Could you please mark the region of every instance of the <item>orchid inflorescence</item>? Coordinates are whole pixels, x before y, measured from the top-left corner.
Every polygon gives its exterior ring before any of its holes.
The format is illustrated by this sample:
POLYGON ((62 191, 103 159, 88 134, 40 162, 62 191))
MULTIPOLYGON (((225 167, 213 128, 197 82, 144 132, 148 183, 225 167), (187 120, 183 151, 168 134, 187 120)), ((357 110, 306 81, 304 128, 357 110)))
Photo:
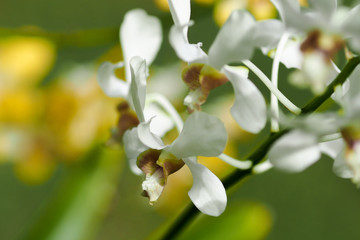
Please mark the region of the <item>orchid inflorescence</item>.
POLYGON ((244 10, 234 11, 219 31, 207 53, 203 51, 201 43, 190 43, 188 39, 188 29, 194 23, 190 18, 190 0, 168 0, 174 24, 169 31, 169 41, 177 56, 187 64, 182 73, 182 78, 189 90, 184 100, 188 114, 185 121, 166 97, 158 93, 147 93, 146 88, 150 65, 156 57, 162 42, 162 28, 159 20, 140 9, 131 10, 126 14, 120 29, 120 37, 124 60, 118 63, 105 62, 99 67, 98 78, 100 86, 108 96, 125 99, 118 107, 120 115, 117 127, 112 137, 123 145, 132 170, 136 174, 145 174, 145 179, 142 184, 143 192, 152 205, 160 197, 169 176, 185 165, 189 167, 194 180, 189 196, 196 207, 207 215, 218 216, 224 211, 227 201, 226 191, 221 181, 207 168, 197 162, 197 156, 216 156, 231 165, 244 170, 268 169, 273 167, 290 172, 300 172, 318 160, 322 152, 334 159, 334 170, 337 175, 344 178, 351 178, 356 185, 360 185, 360 67, 355 68, 360 61, 356 62, 352 72, 343 85, 331 84, 340 71, 334 62, 335 56, 341 52, 349 59, 360 52, 360 5, 350 8, 337 5, 337 0, 309 0, 309 8, 301 9, 297 0, 272 0, 282 20, 275 19, 256 21, 252 15, 244 10), (227 142, 227 132, 221 120, 203 111, 202 106, 206 101, 211 91, 228 82, 232 85, 235 98, 230 114, 241 128, 251 133, 256 134, 263 130, 269 117, 271 121, 271 131, 275 133, 280 131, 280 127, 287 130, 273 144, 261 163, 254 163, 253 159, 238 160, 223 153, 227 142), (329 90, 336 90, 331 96, 338 107, 337 111, 318 112, 314 113, 304 111, 291 102, 278 88, 279 63, 295 70, 289 76, 290 81, 299 87, 307 87, 317 96, 321 96, 329 90), (270 80, 250 59, 258 48, 265 55, 273 58, 272 72, 270 80), (248 77, 250 69, 271 92, 269 112, 264 96, 248 77), (178 129, 178 136, 169 144, 165 144, 162 137, 174 128, 178 129), (125 80, 119 79, 114 72, 118 68, 125 68, 125 80), (284 105, 290 114, 281 114, 278 102, 284 105))

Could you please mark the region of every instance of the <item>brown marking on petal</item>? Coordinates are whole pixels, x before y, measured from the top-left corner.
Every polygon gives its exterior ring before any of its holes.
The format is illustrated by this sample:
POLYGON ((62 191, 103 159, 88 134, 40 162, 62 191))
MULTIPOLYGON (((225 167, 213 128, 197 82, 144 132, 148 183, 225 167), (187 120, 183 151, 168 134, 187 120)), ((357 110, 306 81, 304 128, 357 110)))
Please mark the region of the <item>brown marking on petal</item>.
POLYGON ((182 168, 184 165, 184 161, 183 163, 182 159, 179 159, 169 152, 166 151, 162 151, 157 162, 157 164, 163 168, 163 170, 165 178, 164 178, 166 182, 168 176, 182 168))
POLYGON ((156 163, 160 155, 161 151, 162 150, 148 149, 140 154, 137 159, 137 166, 146 174, 150 174, 150 175, 154 174, 156 170, 160 168, 161 170, 161 167, 156 163))
POLYGON ((308 36, 302 44, 301 43, 300 49, 302 52, 306 52, 310 50, 318 49, 319 47, 319 38, 321 34, 322 33, 318 30, 314 30, 308 34, 308 36))
POLYGON ((123 135, 127 130, 137 126, 140 123, 135 113, 131 112, 132 111, 127 111, 120 115, 120 116, 117 123, 117 131, 118 137, 122 138, 123 135))
POLYGON ((179 170, 183 167, 185 163, 181 160, 174 160, 170 161, 165 161, 163 165, 163 169, 165 178, 166 181, 167 179, 167 177, 173 173, 177 172, 179 170))
POLYGON ((119 117, 117 123, 117 127, 115 132, 113 136, 114 139, 119 139, 117 140, 121 141, 123 135, 127 130, 137 126, 140 123, 137 117, 135 112, 131 109, 127 101, 123 100, 118 104, 116 108, 119 114, 119 117))
POLYGON ((342 129, 341 128, 341 132, 342 136, 348 147, 348 148, 353 149, 356 143, 360 141, 360 121, 357 121, 350 124, 346 127, 342 129))
POLYGON ((203 99, 201 99, 205 102, 211 90, 220 86, 224 84, 228 81, 227 77, 223 74, 219 72, 215 69, 209 66, 205 66, 202 70, 201 73, 200 82, 201 86, 201 90, 203 94, 203 99))
POLYGON ((329 64, 331 60, 335 56, 337 52, 341 50, 345 46, 345 42, 340 36, 334 35, 330 35, 330 36, 323 33, 318 30, 313 30, 315 31, 310 32, 308 36, 305 40, 301 45, 300 47, 301 51, 305 53, 308 52, 317 51, 322 53, 325 59, 329 64))
POLYGON ((125 101, 120 102, 117 106, 117 108, 116 106, 117 111, 121 113, 121 112, 126 111, 130 109, 128 102, 124 100, 125 101))
POLYGON ((195 90, 200 87, 200 74, 202 67, 203 69, 204 64, 200 64, 196 63, 197 64, 192 64, 186 67, 182 72, 182 78, 185 83, 190 89, 191 90, 195 90))

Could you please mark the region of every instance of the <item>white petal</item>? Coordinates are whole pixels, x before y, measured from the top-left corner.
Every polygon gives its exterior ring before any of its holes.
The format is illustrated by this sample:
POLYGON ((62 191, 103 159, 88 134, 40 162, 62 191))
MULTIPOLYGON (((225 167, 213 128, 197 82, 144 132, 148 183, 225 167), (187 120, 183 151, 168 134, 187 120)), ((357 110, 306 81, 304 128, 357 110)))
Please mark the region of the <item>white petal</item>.
POLYGON ((313 20, 306 15, 301 13, 300 10, 300 6, 298 2, 298 0, 272 0, 270 1, 274 4, 287 28, 292 31, 305 31, 313 27, 313 25, 317 23, 312 22, 313 20))
POLYGON ((357 53, 360 54, 360 35, 358 36, 357 36, 353 38, 349 39, 349 43, 351 47, 351 51, 352 50, 357 53))
POLYGON ((270 50, 275 48, 277 46, 280 39, 285 30, 284 24, 281 21, 273 19, 269 19, 271 20, 260 21, 256 23, 255 29, 254 40, 254 44, 258 47, 260 47, 267 50, 266 52, 270 51, 270 50))
POLYGON ((254 166, 252 172, 256 174, 260 174, 265 172, 273 168, 273 164, 271 164, 271 163, 267 158, 267 160, 258 164, 254 166))
POLYGON ((145 119, 145 121, 152 119, 150 126, 150 130, 155 134, 162 137, 163 136, 170 130, 175 127, 174 121, 161 109, 156 105, 154 104, 146 104, 144 111, 145 119))
POLYGON ((130 89, 131 97, 130 95, 129 101, 134 110, 135 110, 138 117, 140 121, 144 121, 143 111, 145 103, 146 93, 146 64, 145 59, 144 59, 140 57, 133 57, 130 61, 131 77, 132 81, 131 82, 130 89))
POLYGON ((133 128, 129 130, 127 130, 124 134, 123 139, 125 152, 127 157, 129 161, 130 168, 132 172, 138 175, 142 174, 143 173, 137 166, 136 161, 137 163, 137 158, 141 152, 142 153, 149 148, 143 144, 140 140, 138 136, 138 133, 137 128, 133 128))
POLYGON ((342 149, 342 150, 337 156, 334 160, 333 170, 336 175, 342 178, 353 178, 354 175, 348 164, 345 159, 345 149, 342 149))
POLYGON ((113 64, 109 62, 105 62, 99 67, 98 74, 98 82, 100 86, 107 96, 112 97, 118 97, 127 98, 129 90, 129 82, 119 79, 115 76, 114 71, 116 68, 120 68, 124 66, 122 62, 116 63, 118 64, 113 64))
POLYGON ((360 93, 360 66, 357 66, 353 72, 351 74, 349 78, 350 86, 348 94, 351 102, 351 99, 355 99, 360 93))
POLYGON ((317 139, 314 135, 297 130, 295 130, 287 134, 278 140, 273 146, 269 152, 269 159, 272 164, 277 168, 289 172, 298 172, 302 171, 317 161, 320 157, 320 151, 319 147, 317 143, 317 139))
POLYGON ((216 156, 220 155, 223 151, 225 147, 227 139, 227 134, 224 125, 218 118, 202 112, 194 112, 189 116, 185 122, 184 127, 177 139, 170 145, 168 146, 167 150, 179 158, 184 158, 194 156, 216 156))
POLYGON ((160 137, 157 135, 151 132, 150 128, 150 124, 152 119, 148 120, 150 121, 140 123, 137 128, 139 138, 142 143, 148 147, 153 149, 157 149, 159 150, 164 148, 165 146, 160 137))
POLYGON ((346 15, 346 17, 342 23, 341 24, 341 29, 350 35, 357 34, 355 35, 360 35, 360 4, 350 10, 346 15))
POLYGON ((290 39, 286 44, 282 54, 280 58, 280 62, 281 62, 288 68, 294 68, 301 69, 303 61, 303 54, 300 49, 301 43, 302 42, 298 39, 290 39))
POLYGON ((343 149, 344 147, 344 143, 343 139, 336 139, 336 140, 325 142, 323 142, 319 144, 321 152, 325 154, 334 159, 338 156, 343 149))
POLYGON ((125 71, 127 75, 127 80, 130 75, 129 70, 130 70, 128 65, 131 58, 135 56, 140 56, 146 59, 146 63, 149 65, 153 62, 159 50, 162 40, 162 30, 160 21, 156 17, 148 15, 144 10, 140 9, 137 9, 130 11, 125 15, 124 20, 121 26, 120 31, 120 39, 124 57, 124 61, 126 65, 125 71))
POLYGON ((183 36, 187 39, 187 32, 188 28, 187 25, 188 25, 190 21, 191 9, 190 0, 169 0, 168 2, 173 21, 176 27, 184 27, 182 31, 183 36))
POLYGON ((254 50, 254 42, 253 38, 255 31, 255 21, 252 15, 246 11, 242 10, 237 10, 239 11, 234 11, 222 27, 216 37, 215 40, 211 46, 209 52, 209 61, 212 66, 216 68, 221 69, 223 65, 235 62, 240 62, 243 60, 251 58, 254 50))
POLYGON ((337 0, 309 0, 309 3, 310 7, 314 8, 316 11, 321 13, 325 18, 329 20, 334 13, 337 7, 337 0))
POLYGON ((203 213, 212 216, 218 216, 223 213, 226 207, 227 202, 227 198, 225 189, 221 181, 208 169, 204 166, 196 162, 196 158, 187 158, 183 159, 185 163, 189 168, 192 174, 193 178, 193 185, 188 193, 190 198, 196 207, 203 213))
POLYGON ((180 59, 186 62, 193 63, 191 62, 206 63, 207 61, 207 56, 205 52, 201 49, 201 45, 200 43, 196 44, 190 44, 188 41, 187 36, 183 36, 183 28, 181 27, 173 26, 170 30, 169 39, 171 45, 180 59))
POLYGON ((232 115, 239 125, 239 126, 245 130, 253 133, 257 133, 263 129, 266 123, 267 118, 266 113, 266 104, 264 99, 261 93, 254 84, 247 78, 248 74, 248 69, 235 67, 225 66, 223 69, 223 71, 226 75, 233 86, 235 94, 235 102, 231 109, 232 115))

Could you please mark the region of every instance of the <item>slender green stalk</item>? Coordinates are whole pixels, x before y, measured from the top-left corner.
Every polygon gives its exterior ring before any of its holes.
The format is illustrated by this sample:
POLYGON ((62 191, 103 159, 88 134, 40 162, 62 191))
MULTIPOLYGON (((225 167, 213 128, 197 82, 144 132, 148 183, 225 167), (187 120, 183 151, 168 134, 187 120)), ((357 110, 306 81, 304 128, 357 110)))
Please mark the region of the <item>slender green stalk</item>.
MULTIPOLYGON (((355 57, 350 60, 342 70, 341 72, 327 88, 325 92, 321 96, 316 97, 312 100, 301 110, 301 114, 305 114, 313 112, 333 94, 336 86, 345 82, 345 81, 360 62, 360 57, 355 57)), ((199 212, 191 202, 187 208, 180 217, 170 228, 168 232, 167 231, 163 238, 164 239, 168 240, 175 239, 181 232, 199 213, 199 212)), ((253 167, 260 162, 266 155, 272 144, 278 139, 289 131, 289 129, 285 129, 278 132, 270 135, 260 147, 251 155, 245 159, 250 159, 253 163, 253 167)), ((222 181, 226 189, 228 189, 246 177, 252 174, 252 168, 244 170, 237 169, 229 175, 222 181)))

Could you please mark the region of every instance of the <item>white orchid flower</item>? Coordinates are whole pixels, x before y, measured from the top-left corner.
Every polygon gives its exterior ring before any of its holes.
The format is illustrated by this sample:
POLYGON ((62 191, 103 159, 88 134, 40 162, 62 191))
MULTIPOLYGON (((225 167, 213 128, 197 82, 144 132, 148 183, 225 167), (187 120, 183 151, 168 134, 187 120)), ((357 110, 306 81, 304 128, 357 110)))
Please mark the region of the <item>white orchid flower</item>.
POLYGON ((115 64, 108 62, 104 62, 100 67, 98 73, 98 81, 103 91, 110 97, 119 97, 128 99, 129 89, 131 81, 130 66, 130 59, 135 56, 141 56, 146 59, 147 66, 151 64, 155 58, 159 50, 162 40, 162 30, 160 21, 156 17, 147 15, 145 11, 141 9, 136 9, 126 13, 124 20, 120 28, 120 39, 124 60, 115 64), (125 67, 125 79, 118 79, 114 73, 115 69, 125 67))
POLYGON ((350 89, 340 103, 343 107, 345 114, 341 116, 332 114, 313 114, 304 118, 298 119, 288 125, 288 126, 297 128, 285 135, 274 144, 269 152, 269 158, 271 162, 275 167, 288 172, 298 172, 302 171, 320 159, 321 153, 323 153, 334 159, 334 172, 339 176, 345 178, 350 178, 360 188, 360 90, 360 86, 359 82, 360 76, 360 67, 357 67, 349 78, 350 89))
POLYGON ((284 48, 281 54, 280 60, 287 68, 298 68, 302 71, 296 71, 290 76, 290 80, 296 85, 300 87, 310 87, 315 94, 321 94, 324 90, 329 82, 334 79, 336 72, 331 60, 347 41, 355 52, 360 52, 360 5, 357 6, 350 10, 344 7, 337 7, 337 0, 309 0, 310 8, 305 11, 301 11, 298 0, 272 0, 278 11, 284 24, 286 29, 283 35, 288 38, 284 48))
POLYGON ((190 0, 169 0, 170 10, 175 24, 170 33, 170 42, 175 51, 180 59, 187 62, 194 63, 206 64, 205 67, 197 65, 192 68, 192 65, 189 66, 189 74, 192 79, 183 79, 190 86, 190 95, 185 99, 185 103, 189 108, 195 109, 205 101, 209 91, 213 88, 222 84, 229 80, 233 86, 236 97, 232 112, 233 117, 243 129, 253 133, 257 133, 262 130, 266 122, 266 103, 261 93, 253 83, 247 78, 248 72, 226 65, 232 63, 238 63, 251 57, 255 48, 260 46, 270 48, 274 47, 279 37, 277 33, 283 31, 282 26, 279 21, 275 20, 264 21, 257 23, 251 14, 242 10, 234 11, 220 30, 210 48, 207 56, 200 48, 201 44, 190 44, 187 38, 188 27, 191 23, 190 18, 190 0), (225 78, 220 76, 214 76, 214 71, 209 71, 207 65, 209 65, 225 75, 225 78), (268 27, 272 27, 273 31, 265 31, 268 27), (197 74, 198 78, 194 78, 197 74))
MULTIPOLYGON (((145 102, 145 89, 148 67, 154 60, 159 50, 162 40, 162 30, 160 21, 156 17, 147 15, 145 11, 141 9, 130 10, 125 16, 124 20, 120 28, 120 39, 122 47, 124 61, 114 64, 107 62, 103 63, 99 68, 98 75, 98 82, 102 89, 108 96, 113 97, 125 98, 133 108, 132 98, 129 95, 131 80, 130 60, 136 56, 141 56, 145 59, 145 63, 140 67, 145 71, 141 77, 143 88, 141 88, 141 103, 146 106, 144 112, 146 121, 156 115, 157 116, 152 123, 152 131, 162 136, 168 131, 174 127, 174 124, 164 111, 151 102, 145 102), (114 69, 124 67, 126 76, 125 80, 119 79, 115 76, 114 69)), ((118 109, 120 113, 119 125, 116 133, 122 137, 123 133, 130 127, 137 126, 138 120, 129 109, 125 101, 118 109)))
POLYGON ((130 65, 133 78, 131 85, 131 94, 132 102, 141 122, 137 127, 126 132, 124 136, 125 151, 133 165, 136 163, 138 167, 147 176, 142 185, 145 196, 149 197, 150 203, 155 202, 161 194, 166 182, 168 176, 179 169, 185 164, 189 167, 194 179, 193 186, 189 192, 189 196, 197 208, 204 213, 209 215, 216 216, 220 215, 225 209, 227 200, 225 189, 220 180, 209 170, 201 164, 197 163, 196 156, 217 156, 223 152, 226 144, 227 136, 225 128, 221 121, 217 118, 201 112, 196 112, 190 115, 186 121, 178 137, 169 145, 165 145, 159 136, 153 133, 150 128, 150 124, 152 120, 146 121, 143 116, 144 102, 144 86, 143 81, 145 73, 145 60, 138 57, 132 59, 130 65))

